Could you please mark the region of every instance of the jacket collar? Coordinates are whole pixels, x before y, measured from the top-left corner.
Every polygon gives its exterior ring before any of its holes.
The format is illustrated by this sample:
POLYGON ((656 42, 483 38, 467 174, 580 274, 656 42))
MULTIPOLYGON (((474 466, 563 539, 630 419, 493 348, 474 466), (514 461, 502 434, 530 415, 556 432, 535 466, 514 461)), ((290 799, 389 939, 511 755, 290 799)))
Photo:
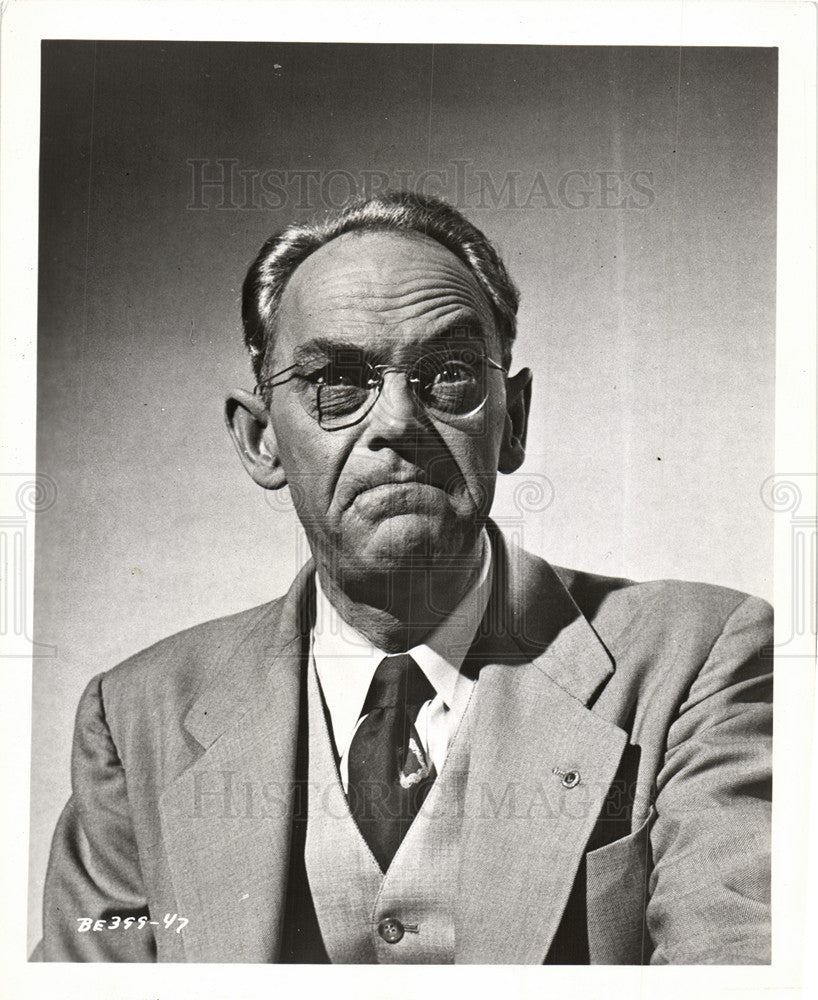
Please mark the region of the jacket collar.
POLYGON ((586 706, 614 671, 614 660, 554 568, 544 560, 507 541, 496 526, 490 522, 489 531, 494 553, 492 595, 470 656, 476 664, 492 662, 500 664, 533 663, 568 694, 586 706))

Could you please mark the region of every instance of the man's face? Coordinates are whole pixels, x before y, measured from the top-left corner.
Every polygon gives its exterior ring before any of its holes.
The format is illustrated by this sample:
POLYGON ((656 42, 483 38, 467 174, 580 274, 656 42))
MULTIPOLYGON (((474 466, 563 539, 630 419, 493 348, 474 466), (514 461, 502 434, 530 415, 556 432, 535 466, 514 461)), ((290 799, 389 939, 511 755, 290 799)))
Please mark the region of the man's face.
MULTIPOLYGON (((308 411, 298 394, 315 393, 315 386, 298 379, 271 389, 270 412, 276 447, 298 513, 320 566, 337 578, 366 580, 387 571, 423 563, 443 566, 471 553, 491 504, 501 451, 508 430, 505 373, 485 366, 486 402, 474 416, 446 421, 420 403, 403 372, 384 372, 382 393, 366 416, 352 426, 326 431, 308 411)), ((454 350, 501 360, 500 346, 491 310, 469 269, 449 251, 432 239, 384 232, 357 232, 338 237, 313 254, 294 272, 283 294, 277 321, 273 371, 306 359, 311 372, 350 356, 381 365, 407 365, 424 356, 454 350)))

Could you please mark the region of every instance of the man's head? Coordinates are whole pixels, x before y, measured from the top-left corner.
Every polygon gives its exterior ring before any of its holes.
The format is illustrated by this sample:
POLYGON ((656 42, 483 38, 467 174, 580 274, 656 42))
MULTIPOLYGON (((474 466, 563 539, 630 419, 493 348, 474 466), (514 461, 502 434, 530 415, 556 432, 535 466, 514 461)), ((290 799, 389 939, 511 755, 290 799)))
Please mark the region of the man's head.
POLYGON ((245 333, 259 387, 256 394, 238 391, 228 399, 228 423, 245 465, 256 482, 271 490, 290 484, 296 509, 320 568, 349 589, 367 590, 393 570, 427 564, 442 568, 470 555, 491 506, 497 471, 514 472, 523 461, 530 372, 507 378, 518 293, 486 238, 450 207, 431 199, 401 193, 357 204, 321 226, 292 227, 266 243, 247 275, 244 292, 245 333))

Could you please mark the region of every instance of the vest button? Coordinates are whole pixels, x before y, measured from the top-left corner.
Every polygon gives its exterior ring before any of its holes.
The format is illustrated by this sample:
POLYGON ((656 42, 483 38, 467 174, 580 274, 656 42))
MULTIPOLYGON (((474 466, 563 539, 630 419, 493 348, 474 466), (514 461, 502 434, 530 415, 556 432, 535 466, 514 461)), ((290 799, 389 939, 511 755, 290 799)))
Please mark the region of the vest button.
POLYGON ((378 932, 384 941, 390 944, 394 944, 398 942, 403 938, 405 930, 403 924, 396 918, 387 917, 380 921, 378 928, 378 932))

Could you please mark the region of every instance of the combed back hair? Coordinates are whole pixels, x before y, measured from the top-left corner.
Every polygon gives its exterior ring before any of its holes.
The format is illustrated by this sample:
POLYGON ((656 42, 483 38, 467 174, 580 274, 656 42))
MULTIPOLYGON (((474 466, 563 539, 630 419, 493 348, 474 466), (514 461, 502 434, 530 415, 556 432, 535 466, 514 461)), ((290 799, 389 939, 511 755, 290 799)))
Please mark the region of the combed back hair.
POLYGON ((437 241, 461 260, 475 277, 491 308, 500 340, 503 365, 510 367, 512 346, 516 333, 516 318, 519 294, 498 254, 484 234, 447 203, 439 199, 411 192, 395 191, 357 199, 324 221, 291 225, 265 242, 249 269, 243 285, 242 316, 245 343, 250 353, 255 377, 258 382, 268 374, 278 311, 283 292, 294 271, 309 255, 339 236, 354 231, 385 231, 424 235, 437 241))

